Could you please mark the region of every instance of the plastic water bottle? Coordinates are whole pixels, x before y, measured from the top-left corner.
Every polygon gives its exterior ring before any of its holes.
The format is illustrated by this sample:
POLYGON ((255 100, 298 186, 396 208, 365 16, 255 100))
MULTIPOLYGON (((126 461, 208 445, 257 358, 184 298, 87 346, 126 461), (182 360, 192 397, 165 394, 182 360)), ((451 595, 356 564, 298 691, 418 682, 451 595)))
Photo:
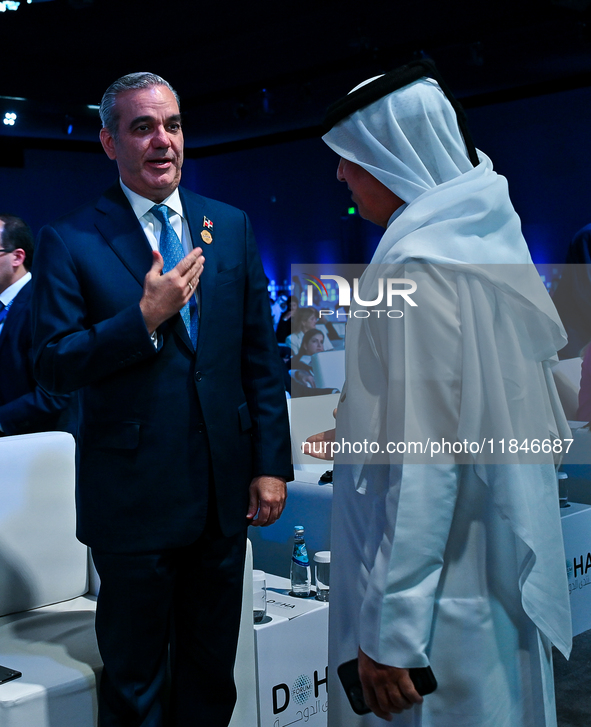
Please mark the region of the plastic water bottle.
POLYGON ((290 595, 304 598, 309 597, 310 593, 311 577, 311 571, 304 536, 304 528, 300 525, 294 526, 294 545, 291 566, 291 590, 290 595))
POLYGON ((568 473, 560 471, 557 472, 559 493, 559 502, 560 508, 566 508, 570 507, 568 500, 568 473))

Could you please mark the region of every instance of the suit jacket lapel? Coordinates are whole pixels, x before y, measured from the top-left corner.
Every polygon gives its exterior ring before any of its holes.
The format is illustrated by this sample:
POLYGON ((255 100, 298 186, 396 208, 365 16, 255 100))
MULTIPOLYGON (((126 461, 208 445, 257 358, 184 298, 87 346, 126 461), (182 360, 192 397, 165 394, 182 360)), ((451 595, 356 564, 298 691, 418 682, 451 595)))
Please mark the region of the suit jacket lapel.
POLYGON ((217 261, 215 243, 208 245, 203 242, 201 235, 203 228, 203 218, 206 213, 206 208, 201 199, 190 196, 184 194, 184 190, 179 188, 184 212, 188 222, 193 247, 202 247, 205 259, 204 268, 199 282, 200 294, 200 310, 199 329, 197 351, 199 352, 207 335, 210 318, 210 314, 213 303, 217 270, 217 261))
MULTIPOLYGON (((99 200, 96 206, 97 218, 95 223, 98 230, 143 289, 144 279, 152 264, 152 249, 143 231, 139 222, 119 184, 115 183, 99 200)), ((168 323, 191 351, 193 347, 183 321, 180 314, 173 317, 168 323)))
MULTIPOLYGON (((96 206, 97 212, 96 227, 142 288, 145 276, 152 264, 151 248, 135 215, 119 184, 115 183, 99 200, 96 206)), ((206 260, 199 284, 200 292, 200 315, 198 345, 199 350, 207 333, 210 309, 213 303, 217 270, 215 243, 207 245, 202 241, 203 217, 206 211, 201 199, 185 194, 183 189, 179 188, 184 213, 187 219, 193 247, 203 247, 206 260)), ((175 331, 188 347, 194 350, 180 314, 170 320, 175 331)))
POLYGON ((145 276, 152 264, 151 248, 141 227, 118 182, 106 192, 99 200, 96 206, 98 213, 95 224, 100 233, 142 287, 144 283, 145 276))

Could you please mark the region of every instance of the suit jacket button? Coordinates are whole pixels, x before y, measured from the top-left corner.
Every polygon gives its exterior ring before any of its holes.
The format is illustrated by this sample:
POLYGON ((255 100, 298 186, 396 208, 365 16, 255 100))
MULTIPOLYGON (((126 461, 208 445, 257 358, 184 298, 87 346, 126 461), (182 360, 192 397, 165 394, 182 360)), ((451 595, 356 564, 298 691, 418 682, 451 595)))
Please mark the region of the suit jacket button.
POLYGON ((202 380, 203 376, 202 372, 198 371, 195 374, 195 378, 198 382, 202 380))

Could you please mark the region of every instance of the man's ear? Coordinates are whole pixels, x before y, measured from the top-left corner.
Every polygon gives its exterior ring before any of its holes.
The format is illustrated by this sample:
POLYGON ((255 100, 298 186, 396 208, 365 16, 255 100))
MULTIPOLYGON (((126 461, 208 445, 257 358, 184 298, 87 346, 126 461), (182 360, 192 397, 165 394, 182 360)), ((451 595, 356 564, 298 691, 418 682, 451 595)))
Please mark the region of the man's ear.
POLYGON ((14 266, 19 267, 24 264, 26 258, 26 254, 24 250, 20 248, 16 248, 13 252, 14 256, 14 266))
POLYGON ((116 160, 116 154, 114 138, 113 137, 107 128, 103 127, 100 132, 99 137, 104 150, 108 157, 112 160, 116 160))

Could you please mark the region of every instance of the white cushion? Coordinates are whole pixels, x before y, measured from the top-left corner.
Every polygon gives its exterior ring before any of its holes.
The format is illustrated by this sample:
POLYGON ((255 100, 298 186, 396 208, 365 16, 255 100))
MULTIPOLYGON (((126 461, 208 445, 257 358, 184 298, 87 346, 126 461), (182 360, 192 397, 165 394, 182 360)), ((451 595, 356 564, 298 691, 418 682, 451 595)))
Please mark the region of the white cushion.
POLYGON ((0 438, 0 612, 0 616, 82 596, 87 590, 87 548, 75 538, 75 444, 72 436, 61 431, 0 438))
POLYGON ((102 666, 94 632, 95 598, 82 597, 73 600, 31 611, 0 618, 0 664, 21 671, 23 676, 0 686, 0 726, 7 727, 95 727, 97 714, 96 693, 96 677, 102 666))

